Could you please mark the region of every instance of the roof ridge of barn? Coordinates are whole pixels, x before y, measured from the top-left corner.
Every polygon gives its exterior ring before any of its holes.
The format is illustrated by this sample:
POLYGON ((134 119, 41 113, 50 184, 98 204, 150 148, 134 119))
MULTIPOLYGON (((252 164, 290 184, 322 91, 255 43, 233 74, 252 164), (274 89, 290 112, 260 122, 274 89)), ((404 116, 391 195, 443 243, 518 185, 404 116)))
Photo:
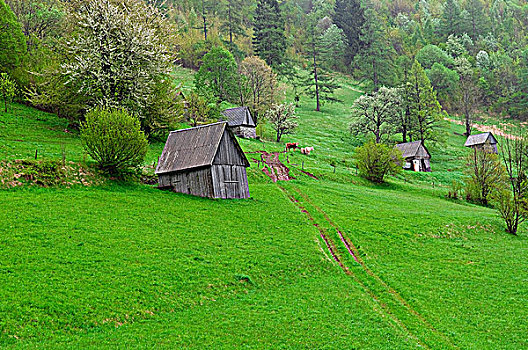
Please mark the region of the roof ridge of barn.
POLYGON ((221 112, 223 116, 227 118, 228 126, 232 127, 244 125, 251 126, 255 127, 255 120, 251 114, 251 112, 248 106, 240 106, 238 107, 234 107, 226 109, 221 112))
POLYGON ((426 151, 429 155, 429 152, 421 140, 417 140, 415 141, 408 142, 396 144, 395 147, 401 151, 404 158, 415 156, 418 152, 421 145, 426 151))
POLYGON ((217 122, 203 125, 195 126, 197 127, 192 127, 170 131, 170 134, 179 132, 186 131, 193 129, 196 129, 208 127, 219 124, 225 124, 228 122, 224 121, 221 121, 217 122))
POLYGON ((464 146, 469 147, 476 145, 483 144, 491 137, 497 144, 497 140, 495 137, 492 132, 488 131, 487 132, 483 132, 478 134, 469 135, 466 140, 464 146))

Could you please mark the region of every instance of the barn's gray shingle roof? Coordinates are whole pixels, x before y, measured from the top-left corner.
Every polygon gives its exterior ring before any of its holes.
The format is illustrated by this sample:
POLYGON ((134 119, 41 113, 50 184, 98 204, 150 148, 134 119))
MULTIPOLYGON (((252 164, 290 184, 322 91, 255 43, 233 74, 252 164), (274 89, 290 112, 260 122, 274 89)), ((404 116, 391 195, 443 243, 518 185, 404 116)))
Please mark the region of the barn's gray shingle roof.
POLYGON ((225 121, 198 127, 173 131, 169 135, 156 169, 156 174, 174 172, 199 167, 212 165, 215 156, 227 123, 225 121))
POLYGON ((490 142, 491 144, 495 144, 498 142, 497 141, 491 132, 487 132, 479 134, 471 135, 467 138, 465 144, 466 147, 469 147, 477 145, 481 145, 485 143, 490 137, 490 142))
POLYGON ((242 126, 250 126, 255 127, 256 125, 252 116, 248 108, 249 107, 238 107, 234 108, 226 109, 221 113, 225 116, 230 127, 242 126))
MULTIPOLYGON (((421 141, 412 141, 414 142, 410 142, 398 144, 395 147, 401 151, 402 153, 403 158, 416 157, 419 152, 420 148, 422 145, 421 141)), ((424 148, 428 154, 429 153, 425 147, 424 148)))

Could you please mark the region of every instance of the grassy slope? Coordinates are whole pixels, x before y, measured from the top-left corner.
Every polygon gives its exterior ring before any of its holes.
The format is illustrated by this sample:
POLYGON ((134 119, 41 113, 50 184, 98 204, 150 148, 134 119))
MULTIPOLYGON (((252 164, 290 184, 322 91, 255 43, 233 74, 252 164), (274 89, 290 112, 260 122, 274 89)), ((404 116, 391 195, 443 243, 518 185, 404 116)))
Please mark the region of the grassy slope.
MULTIPOLYGON (((0 344, 33 347, 39 344, 44 347, 109 345, 242 347, 417 348, 420 344, 435 348, 457 346, 464 348, 518 348, 527 346, 526 306, 527 244, 525 229, 518 238, 505 235, 493 210, 442 200, 450 180, 460 178, 464 153, 462 138, 452 134, 462 127, 449 126, 448 147, 433 149, 433 174, 407 174, 383 186, 370 186, 354 175, 349 152, 359 141, 347 134, 348 109, 357 94, 348 83, 339 93, 345 104, 325 105, 322 113, 312 112, 312 101, 301 101, 299 132, 284 139, 316 147, 310 158, 293 153, 288 160, 297 180, 281 185, 287 193, 296 196, 335 243, 351 274, 345 275, 329 257, 318 231, 275 185, 270 183, 254 165, 250 171, 251 201, 213 201, 160 191, 144 186, 113 185, 87 189, 21 189, 0 191, 0 309, 0 344), (351 259, 324 213, 356 247, 363 266, 351 259), (305 169, 317 175, 321 180, 311 180, 298 170, 304 160, 305 169), (328 163, 333 158, 339 163, 335 175, 328 163)), ((0 155, 10 159, 32 156, 37 146, 42 157, 60 158, 63 143, 69 160, 82 160, 84 156, 77 137, 63 132, 64 121, 19 105, 11 115, 0 114, 0 155)), ((245 150, 280 149, 276 144, 242 140, 245 150)), ((147 163, 154 161, 163 145, 153 145, 147 163)))

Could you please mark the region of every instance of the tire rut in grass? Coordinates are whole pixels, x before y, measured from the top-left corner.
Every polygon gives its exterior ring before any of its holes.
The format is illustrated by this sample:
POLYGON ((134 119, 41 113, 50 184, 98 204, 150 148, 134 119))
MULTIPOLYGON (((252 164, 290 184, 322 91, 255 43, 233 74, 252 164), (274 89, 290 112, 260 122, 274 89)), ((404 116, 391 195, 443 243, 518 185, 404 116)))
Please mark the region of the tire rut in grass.
POLYGON ((306 214, 310 222, 319 230, 320 236, 325 243, 326 246, 333 258, 338 264, 345 274, 350 276, 360 285, 364 292, 370 296, 375 302, 373 307, 375 311, 379 313, 383 318, 387 318, 391 321, 391 325, 402 330, 407 336, 415 341, 421 347, 429 349, 429 347, 420 340, 416 335, 412 333, 404 323, 389 309, 387 305, 383 303, 377 295, 366 285, 346 266, 335 245, 331 238, 328 235, 325 229, 318 224, 308 210, 290 193, 282 186, 278 185, 279 189, 281 189, 292 203, 296 205, 301 211, 306 214))
POLYGON ((420 347, 429 348, 431 335, 435 340, 432 346, 436 348, 439 344, 442 348, 458 348, 447 336, 439 331, 407 302, 399 293, 380 277, 369 268, 361 257, 358 249, 350 240, 347 236, 328 215, 328 214, 310 200, 307 195, 297 188, 293 187, 293 192, 299 196, 305 204, 299 200, 285 188, 279 185, 278 186, 297 207, 308 216, 310 221, 318 228, 322 238, 333 257, 345 273, 353 278, 370 297, 374 300, 378 306, 373 308, 383 316, 387 316, 391 321, 393 325, 397 325, 408 336, 417 342, 420 347), (361 267, 362 273, 358 274, 353 272, 354 267, 347 266, 347 261, 341 256, 339 251, 326 229, 316 222, 315 218, 307 209, 305 203, 311 207, 323 217, 325 222, 336 231, 337 236, 343 245, 343 247, 357 264, 361 267), (407 323, 413 324, 419 333, 423 328, 429 335, 421 333, 419 338, 407 325, 407 323), (394 313, 399 307, 404 313, 405 322, 394 313), (430 340, 426 343, 420 338, 430 340))
MULTIPOLYGON (((359 264, 365 273, 382 286, 392 297, 396 301, 405 308, 407 312, 415 317, 420 323, 437 336, 442 339, 442 341, 452 348, 457 348, 447 336, 439 331, 422 315, 417 311, 393 288, 378 275, 372 271, 361 257, 358 249, 343 232, 338 226, 328 215, 325 211, 311 201, 309 197, 297 188, 293 190, 307 203, 323 216, 326 222, 335 229, 343 245, 355 262, 359 264)), ((375 293, 355 276, 359 283, 365 288, 370 295, 371 291, 374 299, 380 302, 381 298, 377 297, 375 293)))

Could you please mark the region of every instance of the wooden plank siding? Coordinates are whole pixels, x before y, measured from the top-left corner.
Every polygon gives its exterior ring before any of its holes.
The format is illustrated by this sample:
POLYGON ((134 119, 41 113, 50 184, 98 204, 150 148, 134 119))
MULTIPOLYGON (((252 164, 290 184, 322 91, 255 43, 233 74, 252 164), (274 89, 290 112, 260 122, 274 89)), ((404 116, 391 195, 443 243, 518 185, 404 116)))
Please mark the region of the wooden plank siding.
POLYGON ((168 138, 156 171, 159 178, 159 188, 171 188, 173 191, 202 197, 231 199, 244 198, 249 198, 249 193, 246 169, 250 165, 243 151, 235 138, 227 128, 227 123, 217 123, 204 126, 171 132, 168 138))
POLYGON ((249 191, 246 170, 246 168, 242 166, 232 165, 213 165, 211 169, 214 189, 214 194, 216 198, 231 199, 236 199, 249 198, 249 191))
POLYGON ((181 193, 204 197, 214 198, 213 180, 210 167, 206 167, 208 168, 191 170, 184 172, 172 173, 159 175, 160 187, 170 187, 173 191, 181 193))
POLYGON ((247 164, 247 161, 239 149, 238 143, 236 145, 233 139, 234 138, 229 135, 226 129, 223 134, 217 149, 217 152, 213 161, 213 165, 234 165, 243 166, 247 164))

